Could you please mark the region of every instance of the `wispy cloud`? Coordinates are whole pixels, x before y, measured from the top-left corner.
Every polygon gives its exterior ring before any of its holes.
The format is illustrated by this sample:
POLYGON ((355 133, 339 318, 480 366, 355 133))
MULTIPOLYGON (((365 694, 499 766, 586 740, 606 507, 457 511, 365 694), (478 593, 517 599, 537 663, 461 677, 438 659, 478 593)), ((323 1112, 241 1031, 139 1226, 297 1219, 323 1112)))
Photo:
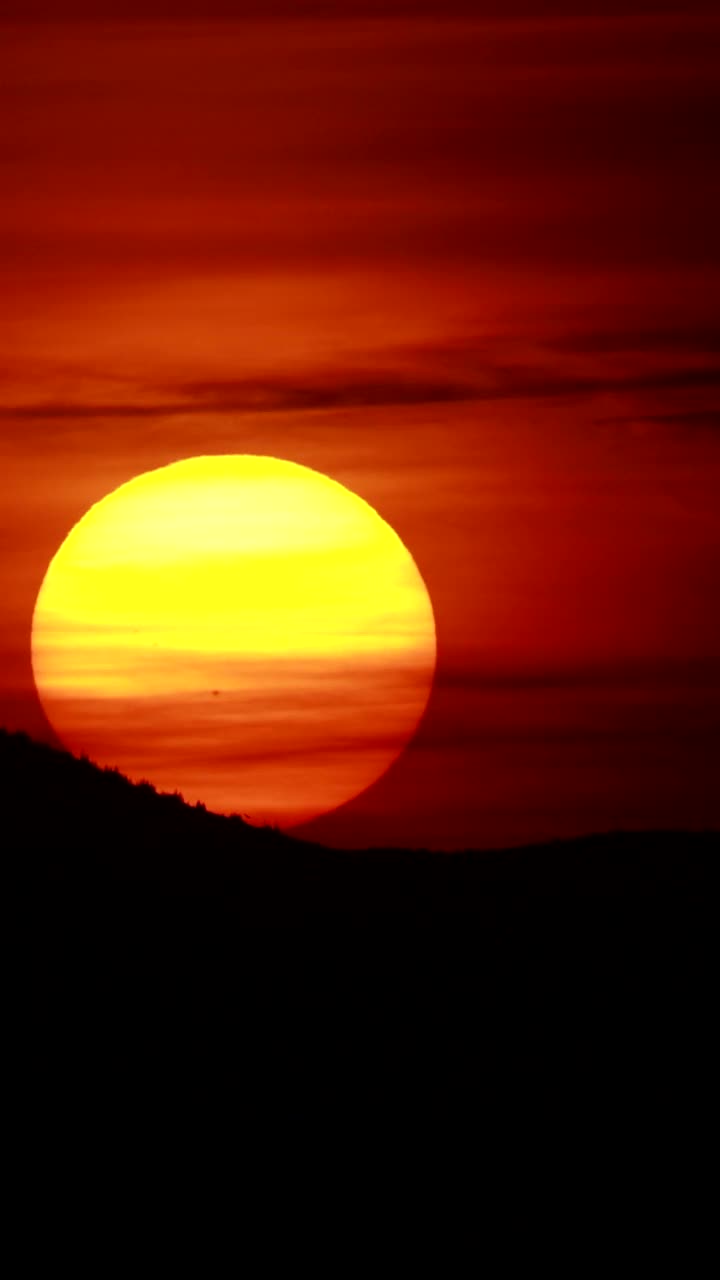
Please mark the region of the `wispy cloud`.
MULTIPOLYGON (((62 399, 0 404, 0 419, 22 421, 51 421, 179 417, 194 414, 262 414, 452 403, 589 397, 610 394, 679 392, 720 388, 720 361, 706 358, 720 348, 720 335, 707 334, 693 348, 690 335, 658 335, 654 346, 649 333, 637 336, 603 334, 553 339, 531 362, 488 350, 486 342, 467 340, 385 352, 383 365, 311 370, 305 375, 273 375, 178 382, 164 396, 162 388, 143 390, 142 397, 104 401, 62 399), (656 357, 629 371, 616 371, 597 358, 588 369, 557 357, 560 352, 598 356, 629 349, 656 357), (693 363, 683 359, 684 351, 696 355, 693 363)), ((707 424, 717 418, 715 412, 702 411, 707 424)), ((684 420, 685 414, 664 415, 684 420)))
POLYGON ((0 405, 0 418, 24 421, 60 421, 74 419, 115 419, 173 417, 191 414, 261 413, 452 402, 476 398, 473 386, 468 383, 437 379, 432 380, 370 370, 366 373, 348 372, 319 373, 303 378, 289 378, 280 374, 274 378, 223 379, 182 384, 176 387, 171 397, 161 400, 156 392, 141 400, 123 400, 114 402, 61 400, 0 405))
POLYGON ((469 695, 498 692, 608 690, 636 690, 640 688, 663 688, 667 691, 680 688, 711 689, 720 694, 720 658, 710 655, 703 659, 695 656, 690 661, 677 658, 653 659, 622 659, 549 665, 541 663, 524 668, 510 667, 459 660, 439 668, 436 678, 437 687, 469 695))
MULTIPOLYGON (((570 19, 574 22, 614 16, 624 19, 677 11, 675 0, 585 0, 581 14, 573 0, 341 0, 251 0, 66 0, 59 13, 52 0, 8 0, 4 6, 6 17, 14 19, 66 21, 81 18, 142 18, 266 20, 310 18, 344 21, 366 18, 399 18, 468 19, 498 22, 522 19, 545 20, 570 19)), ((696 0, 685 8, 697 14, 714 11, 712 0, 696 0)))
POLYGON ((578 354, 653 353, 662 354, 720 355, 720 327, 714 324, 696 324, 671 327, 649 327, 602 329, 561 334, 547 341, 547 347, 557 351, 578 354))
POLYGON ((720 408, 713 410, 695 410, 610 416, 595 419, 596 425, 606 425, 621 426, 630 424, 635 426, 645 425, 673 430, 681 429, 685 432, 710 433, 720 433, 720 408))

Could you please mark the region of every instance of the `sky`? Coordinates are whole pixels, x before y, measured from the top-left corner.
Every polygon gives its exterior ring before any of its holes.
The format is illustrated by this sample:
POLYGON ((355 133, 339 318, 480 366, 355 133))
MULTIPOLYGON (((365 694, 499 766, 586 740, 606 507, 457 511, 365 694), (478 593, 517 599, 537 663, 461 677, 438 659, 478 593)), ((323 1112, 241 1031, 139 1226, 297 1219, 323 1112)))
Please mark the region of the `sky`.
POLYGON ((136 474, 199 453, 262 453, 328 473, 374 506, 410 549, 434 604, 439 659, 430 703, 414 742, 376 785, 302 832, 337 845, 400 844, 444 849, 501 846, 613 828, 718 826, 720 822, 720 243, 720 21, 706 4, 439 3, 30 3, 4 3, 0 48, 0 723, 53 741, 33 684, 29 645, 33 605, 52 555, 90 505, 136 474))

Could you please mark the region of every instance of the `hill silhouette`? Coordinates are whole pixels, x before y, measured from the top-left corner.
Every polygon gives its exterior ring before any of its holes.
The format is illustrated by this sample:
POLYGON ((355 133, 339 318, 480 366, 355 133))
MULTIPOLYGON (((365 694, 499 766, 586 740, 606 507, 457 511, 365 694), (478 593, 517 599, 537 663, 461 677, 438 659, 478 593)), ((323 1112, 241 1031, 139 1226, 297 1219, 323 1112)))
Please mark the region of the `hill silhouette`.
POLYGON ((362 920, 392 916, 422 922, 450 916, 491 918, 504 903, 518 912, 540 903, 546 911, 564 899, 629 908, 652 903, 705 904, 715 891, 720 843, 719 833, 618 832, 517 849, 444 853, 402 849, 336 850, 302 841, 269 827, 255 827, 238 816, 217 815, 176 795, 159 794, 149 782, 132 783, 116 770, 105 769, 20 734, 0 730, 0 785, 5 847, 12 857, 26 856, 21 868, 32 877, 37 893, 86 895, 111 890, 208 902, 250 924, 301 923, 307 915, 362 920))
POLYGON ((529 1062, 567 1096, 569 1071, 579 1080, 592 1063, 594 1099, 614 1075, 627 1106, 627 1072, 634 1071, 635 1089, 660 1101, 668 1093, 681 1054, 687 1079, 707 1068, 716 997, 718 833, 616 833, 521 849, 447 854, 395 849, 350 852, 325 848, 202 809, 15 733, 0 732, 0 798, 6 876, 20 883, 11 914, 13 986, 35 1061, 57 1060, 58 1045, 94 1045, 101 1032, 114 1048, 142 1040, 142 1063, 180 1036, 202 1046, 211 1035, 214 1059, 247 1076, 248 1058, 255 1058, 253 1087, 277 1100, 295 1097, 286 1075, 290 1062, 315 1094, 341 1089, 352 1060, 358 1109, 380 1107, 390 1063, 402 1063, 396 1092, 409 1108, 409 1078, 423 1064, 412 1106, 427 1107, 430 1094, 444 1106, 461 1079, 468 1097, 495 1062, 493 1088, 528 1091, 529 1062))

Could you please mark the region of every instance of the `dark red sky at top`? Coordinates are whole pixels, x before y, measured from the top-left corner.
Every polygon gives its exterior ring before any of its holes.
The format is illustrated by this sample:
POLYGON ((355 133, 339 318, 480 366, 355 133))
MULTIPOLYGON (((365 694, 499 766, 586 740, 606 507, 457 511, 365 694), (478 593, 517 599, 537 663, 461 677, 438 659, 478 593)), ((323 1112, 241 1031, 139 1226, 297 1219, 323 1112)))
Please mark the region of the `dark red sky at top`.
POLYGON ((324 470, 360 493, 398 530, 418 562, 435 605, 440 646, 437 686, 416 744, 377 786, 313 828, 327 841, 451 846, 501 844, 619 826, 702 826, 720 823, 720 246, 720 24, 709 5, 625 4, 275 4, 6 4, 0 46, 0 352, 1 722, 49 737, 32 683, 28 637, 33 604, 48 561, 71 526, 93 501, 141 470, 198 452, 271 452, 324 470))

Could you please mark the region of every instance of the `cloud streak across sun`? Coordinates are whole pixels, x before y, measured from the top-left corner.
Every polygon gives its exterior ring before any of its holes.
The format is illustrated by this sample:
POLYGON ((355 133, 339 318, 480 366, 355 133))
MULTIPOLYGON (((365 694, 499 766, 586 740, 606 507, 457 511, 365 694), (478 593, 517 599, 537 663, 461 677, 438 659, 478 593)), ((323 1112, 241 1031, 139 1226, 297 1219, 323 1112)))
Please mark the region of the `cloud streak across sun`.
POLYGON ((427 700, 436 658, 433 610, 414 561, 395 533, 369 505, 336 482, 310 469, 268 457, 221 456, 191 458, 135 478, 94 506, 69 534, 51 563, 38 597, 33 624, 33 665, 38 689, 51 722, 68 745, 169 789, 260 820, 292 825, 338 805, 368 785, 392 762, 416 727, 427 700), (217 758, 231 743, 236 768, 222 769, 217 758), (288 776, 281 764, 290 757, 307 763, 288 776))

